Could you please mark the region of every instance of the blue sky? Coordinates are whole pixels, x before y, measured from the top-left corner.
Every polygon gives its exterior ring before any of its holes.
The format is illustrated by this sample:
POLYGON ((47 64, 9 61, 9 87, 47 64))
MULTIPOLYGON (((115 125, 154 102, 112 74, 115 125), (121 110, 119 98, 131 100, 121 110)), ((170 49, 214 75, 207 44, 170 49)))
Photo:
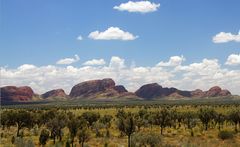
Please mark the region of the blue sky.
MULTIPOLYGON (((107 0, 103 1, 95 0, 60 0, 20 0, 1 0, 1 12, 0 16, 1 20, 0 43, 1 52, 0 57, 0 66, 6 68, 13 70, 18 68, 22 65, 27 64, 39 67, 50 65, 63 68, 69 65, 57 65, 56 62, 62 59, 75 57, 73 55, 77 55, 81 58, 70 65, 72 66, 81 68, 84 62, 94 59, 103 59, 107 62, 111 62, 113 55, 125 60, 123 63, 129 66, 134 62, 136 66, 151 67, 157 65, 161 60, 167 62, 171 56, 185 56, 184 64, 189 65, 193 63, 202 63, 203 59, 217 59, 222 68, 226 68, 229 70, 239 71, 239 63, 236 63, 237 66, 229 66, 225 64, 229 56, 234 54, 236 58, 240 59, 240 45, 239 41, 228 41, 224 43, 215 43, 212 38, 221 32, 236 34, 237 39, 240 28, 239 10, 240 0, 181 0, 151 0, 150 3, 160 4, 156 11, 145 13, 122 11, 112 8, 128 1, 126 0, 107 0), (95 40, 88 37, 90 33, 96 31, 103 32, 111 27, 117 27, 122 30, 138 37, 137 39, 125 41, 121 40, 95 40), (76 40, 79 35, 83 36, 83 40, 76 40)), ((16 83, 5 82, 3 85, 16 83)), ((29 85, 29 83, 17 83, 18 85, 25 84, 29 85)))
POLYGON ((213 44, 212 37, 216 34, 222 31, 227 32, 238 33, 240 27, 239 10, 240 2, 237 0, 228 1, 224 0, 206 0, 196 1, 186 0, 182 1, 176 0, 167 0, 151 1, 161 4, 160 8, 155 12, 145 14, 122 12, 113 9, 113 7, 127 1, 116 1, 112 0, 102 1, 94 0, 82 1, 74 0, 70 1, 46 0, 25 0, 21 1, 15 0, 1 0, 1 26, 0 41, 2 53, 0 54, 1 66, 7 65, 11 67, 15 67, 25 63, 29 63, 39 65, 53 64, 60 58, 70 57, 74 54, 78 54, 82 61, 94 58, 99 58, 110 59, 111 56, 116 55, 125 58, 130 61, 134 60, 137 64, 146 66, 155 64, 160 60, 168 59, 171 55, 183 55, 187 58, 186 62, 199 61, 203 58, 218 58, 223 64, 229 54, 239 52, 240 44, 235 42, 223 44, 213 44), (97 30, 103 31, 112 26, 115 26, 139 36, 139 38, 133 41, 99 41, 91 40, 87 37, 90 32, 97 30), (78 35, 82 35, 84 40, 80 41, 76 39, 78 35))

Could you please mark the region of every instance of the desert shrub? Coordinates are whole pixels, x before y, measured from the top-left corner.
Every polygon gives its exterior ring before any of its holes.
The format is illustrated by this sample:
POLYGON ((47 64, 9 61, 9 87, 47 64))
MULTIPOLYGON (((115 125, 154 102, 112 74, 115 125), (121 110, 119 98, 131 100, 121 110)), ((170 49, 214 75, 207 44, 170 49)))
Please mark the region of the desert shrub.
POLYGON ((15 139, 15 146, 18 147, 34 147, 34 144, 32 140, 27 140, 27 141, 22 138, 18 137, 15 139))
POLYGON ((160 135, 159 135, 155 133, 146 133, 140 132, 142 133, 137 133, 133 135, 131 142, 131 144, 133 147, 137 147, 146 146, 155 147, 159 146, 161 142, 161 138, 160 135))
POLYGON ((108 144, 110 143, 106 142, 104 143, 104 147, 108 147, 109 145, 108 144))
POLYGON ((20 131, 19 132, 19 137, 23 138, 24 136, 24 131, 22 130, 20 131))
POLYGON ((67 141, 65 147, 70 147, 70 143, 71 142, 67 141))
POLYGON ((223 140, 228 139, 229 139, 233 138, 234 134, 233 136, 233 132, 224 130, 222 131, 220 131, 218 135, 219 138, 223 140))
POLYGON ((15 136, 12 136, 11 141, 12 144, 16 143, 15 142, 15 136))
POLYGON ((101 131, 100 131, 103 127, 104 129, 104 124, 97 122, 93 124, 93 128, 95 132, 95 136, 98 137, 103 137, 103 135, 101 131))
POLYGON ((32 140, 28 140, 25 144, 25 147, 34 147, 35 146, 33 141, 32 140))
POLYGON ((20 147, 24 146, 25 143, 23 138, 17 137, 15 140, 15 145, 16 147, 20 147))
POLYGON ((39 134, 39 129, 37 125, 33 125, 35 126, 30 130, 31 132, 31 134, 29 135, 38 136, 39 134))

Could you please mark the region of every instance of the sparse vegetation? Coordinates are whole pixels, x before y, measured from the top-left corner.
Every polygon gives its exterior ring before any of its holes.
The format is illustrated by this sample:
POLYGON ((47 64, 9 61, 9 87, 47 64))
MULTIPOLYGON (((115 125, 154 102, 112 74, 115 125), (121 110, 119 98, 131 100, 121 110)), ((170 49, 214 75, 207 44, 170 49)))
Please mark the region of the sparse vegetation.
POLYGON ((16 104, 14 108, 6 108, 1 109, 1 146, 9 145, 18 146, 71 146, 120 146, 120 145, 133 147, 142 146, 148 146, 152 147, 159 146, 209 146, 220 146, 218 145, 237 146, 240 144, 239 123, 240 110, 239 104, 168 104, 158 104, 153 102, 146 104, 137 103, 130 105, 100 105, 70 106, 63 106, 51 108, 49 107, 30 107, 33 105, 28 105, 28 107, 18 107, 16 104))

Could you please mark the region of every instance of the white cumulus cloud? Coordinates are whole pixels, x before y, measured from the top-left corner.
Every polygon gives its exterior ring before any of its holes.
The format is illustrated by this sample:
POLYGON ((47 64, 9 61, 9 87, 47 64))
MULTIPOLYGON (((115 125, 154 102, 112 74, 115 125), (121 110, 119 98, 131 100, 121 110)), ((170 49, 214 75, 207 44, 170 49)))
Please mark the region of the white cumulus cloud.
POLYGON ((224 43, 232 41, 239 42, 240 42, 240 30, 238 34, 236 34, 236 35, 229 32, 227 33, 225 32, 221 32, 217 34, 213 37, 213 42, 216 43, 224 43))
MULTIPOLYGON (((221 66, 221 65, 217 59, 204 59, 196 63, 184 64, 179 61, 173 64, 178 66, 159 66, 155 65, 151 66, 132 66, 127 64, 124 59, 117 56, 112 56, 109 63, 101 66, 95 66, 83 65, 79 67, 71 66, 72 65, 64 66, 50 65, 42 66, 38 66, 27 64, 21 65, 16 68, 0 67, 1 77, 1 86, 13 85, 20 86, 27 85, 32 87, 35 92, 40 94, 52 89, 63 88, 68 94, 74 85, 87 80, 110 78, 114 79, 117 84, 122 84, 130 91, 134 91, 144 84, 149 83, 156 82, 165 87, 174 87, 185 90, 193 90, 198 88, 204 90, 208 90, 211 86, 219 85, 220 87, 229 89, 234 94, 240 94, 239 90, 240 80, 240 69, 230 69, 221 66)), ((171 65, 170 60, 172 62, 170 56, 169 65, 171 65)))
POLYGON ((68 58, 60 59, 60 60, 55 63, 57 64, 68 65, 76 62, 80 60, 79 56, 78 55, 74 55, 74 58, 68 58))
POLYGON ((85 65, 104 65, 106 63, 104 59, 94 59, 87 61, 84 63, 82 64, 85 65))
POLYGON ((162 61, 157 64, 157 66, 176 66, 181 65, 184 60, 185 62, 185 58, 182 56, 174 56, 170 57, 170 58, 168 62, 164 62, 162 61))
POLYGON ((22 71, 29 70, 36 68, 36 66, 31 64, 24 64, 18 67, 18 69, 22 71))
POLYGON ((225 64, 228 65, 240 65, 240 54, 233 54, 229 55, 225 64))
POLYGON ((131 1, 126 2, 128 3, 123 3, 118 6, 114 6, 113 8, 120 11, 136 12, 143 13, 147 13, 157 11, 157 10, 160 6, 160 3, 156 4, 157 3, 153 3, 149 1, 137 1, 135 2, 131 1))
POLYGON ((126 32, 117 27, 111 27, 106 30, 102 32, 96 31, 90 33, 88 37, 95 40, 125 40, 123 41, 130 40, 134 40, 139 37, 138 36, 134 36, 134 35, 128 32, 126 32))
POLYGON ((125 60, 119 57, 115 56, 113 56, 110 61, 109 66, 111 68, 120 69, 125 67, 125 60))

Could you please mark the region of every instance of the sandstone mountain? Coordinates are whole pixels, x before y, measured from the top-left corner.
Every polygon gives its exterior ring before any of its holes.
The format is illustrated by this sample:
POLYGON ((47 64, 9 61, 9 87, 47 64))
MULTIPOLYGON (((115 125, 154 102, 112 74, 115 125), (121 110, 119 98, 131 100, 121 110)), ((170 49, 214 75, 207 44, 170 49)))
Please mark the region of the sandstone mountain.
POLYGON ((142 98, 149 99, 157 98, 166 97, 170 96, 179 98, 180 97, 190 97, 191 95, 192 94, 188 91, 182 91, 175 88, 164 88, 158 84, 156 83, 150 83, 152 84, 148 84, 144 85, 138 89, 135 93, 137 96, 142 98))
POLYGON ((43 99, 54 98, 67 98, 68 97, 63 89, 53 89, 55 90, 51 90, 41 95, 41 96, 43 99))
POLYGON ((72 88, 70 94, 68 95, 72 98, 82 98, 86 99, 93 98, 93 99, 98 98, 137 98, 134 93, 128 92, 125 88, 124 86, 120 85, 115 86, 115 82, 111 79, 107 78, 106 79, 98 80, 92 80, 80 83, 76 85, 72 88))
POLYGON ((8 86, 0 88, 1 96, 1 101, 3 101, 4 103, 4 101, 8 102, 15 101, 15 102, 20 101, 27 101, 32 100, 33 96, 34 96, 34 92, 33 91, 30 87, 26 86, 21 87, 11 86, 8 86))
POLYGON ((211 88, 207 91, 203 91, 199 89, 192 91, 185 91, 179 90, 175 88, 164 88, 158 84, 156 83, 150 83, 152 84, 148 84, 144 85, 138 89, 135 93, 137 96, 146 99, 151 99, 167 97, 172 98, 186 98, 184 97, 194 98, 213 97, 220 97, 225 96, 229 96, 232 94, 227 90, 222 90, 220 87, 216 86, 215 86, 211 88))
POLYGON ((63 89, 57 89, 49 91, 41 95, 34 94, 33 90, 27 86, 20 87, 12 86, 8 86, 0 88, 0 97, 2 102, 12 102, 31 101, 36 100, 33 98, 37 98, 37 100, 56 100, 83 99, 106 100, 104 99, 111 100, 121 100, 136 99, 140 99, 149 100, 162 98, 169 99, 193 98, 217 97, 231 96, 231 94, 228 90, 224 90, 217 86, 215 86, 206 91, 203 91, 199 89, 192 91, 185 91, 174 88, 170 88, 164 87, 156 83, 152 83, 141 86, 135 93, 128 92, 123 85, 116 85, 114 81, 109 78, 99 80, 92 80, 83 82, 76 85, 71 89, 69 96, 65 93, 63 89))

